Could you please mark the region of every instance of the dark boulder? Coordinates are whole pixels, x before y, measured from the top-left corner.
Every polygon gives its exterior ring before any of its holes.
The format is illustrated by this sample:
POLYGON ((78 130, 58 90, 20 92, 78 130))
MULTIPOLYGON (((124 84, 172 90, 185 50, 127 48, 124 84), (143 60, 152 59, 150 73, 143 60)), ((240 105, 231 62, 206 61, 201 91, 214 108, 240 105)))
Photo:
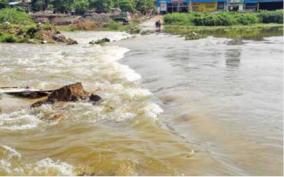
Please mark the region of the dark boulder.
POLYGON ((89 44, 95 45, 93 44, 95 44, 99 45, 111 42, 111 40, 107 38, 105 38, 98 40, 94 41, 94 40, 89 42, 89 44))
POLYGON ((78 42, 70 38, 68 38, 66 44, 69 45, 73 45, 78 44, 78 42))
POLYGON ((84 89, 81 83, 77 83, 69 85, 68 85, 54 91, 48 96, 48 100, 49 102, 62 101, 76 101, 83 100, 88 98, 90 94, 84 90, 84 89))
POLYGON ((97 96, 98 95, 91 94, 84 90, 84 89, 81 83, 76 83, 74 84, 68 85, 61 88, 53 91, 48 97, 31 105, 31 107, 38 107, 42 105, 43 104, 52 104, 58 102, 73 102, 85 100, 95 103, 101 100, 101 97, 97 96))
POLYGON ((54 41, 62 43, 66 43, 67 45, 71 45, 78 44, 78 42, 70 38, 65 37, 64 35, 59 33, 59 35, 57 32, 55 35, 54 33, 52 37, 54 41))

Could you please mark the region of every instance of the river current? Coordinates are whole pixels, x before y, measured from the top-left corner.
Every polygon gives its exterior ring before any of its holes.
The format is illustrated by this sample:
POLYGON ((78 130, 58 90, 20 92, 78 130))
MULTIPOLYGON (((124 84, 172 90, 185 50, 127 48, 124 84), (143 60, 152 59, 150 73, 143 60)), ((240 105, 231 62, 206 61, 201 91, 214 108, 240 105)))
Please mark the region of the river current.
POLYGON ((98 93, 104 100, 97 106, 84 102, 42 106, 31 110, 28 106, 37 100, 25 100, 5 95, 0 95, 0 175, 283 175, 283 109, 283 37, 268 37, 261 40, 235 40, 211 37, 187 42, 181 37, 163 34, 132 37, 125 33, 89 32, 74 32, 66 34, 80 42, 77 46, 54 45, 0 44, 0 87, 23 87, 28 86, 39 89, 50 89, 77 82, 82 82, 87 91, 98 93), (113 42, 105 46, 89 45, 87 42, 104 37, 112 38, 113 42), (45 119, 59 113, 66 118, 61 121, 46 121, 45 119))

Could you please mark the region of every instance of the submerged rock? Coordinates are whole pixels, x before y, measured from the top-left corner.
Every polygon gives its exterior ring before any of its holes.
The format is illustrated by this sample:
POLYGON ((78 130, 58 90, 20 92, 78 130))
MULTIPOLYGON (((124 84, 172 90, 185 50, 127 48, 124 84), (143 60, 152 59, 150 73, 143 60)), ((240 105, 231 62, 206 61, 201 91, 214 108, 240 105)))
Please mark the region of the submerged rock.
POLYGON ((77 83, 69 85, 68 85, 61 88, 53 91, 48 97, 35 103, 30 106, 33 107, 38 107, 44 104, 53 104, 57 102, 74 102, 84 100, 91 101, 89 102, 95 103, 101 100, 101 97, 97 95, 91 94, 89 92, 85 91, 81 83, 77 83))
POLYGON ((191 32, 189 33, 185 36, 186 41, 187 40, 197 40, 203 37, 199 34, 195 32, 191 32))
POLYGON ((66 43, 67 45, 71 45, 78 44, 78 42, 70 38, 65 37, 64 35, 59 33, 60 34, 56 33, 58 34, 53 34, 52 38, 53 38, 54 41, 59 42, 66 43))
POLYGON ((89 44, 93 44, 91 45, 98 44, 104 44, 110 42, 111 42, 111 40, 107 38, 105 38, 95 41, 94 40, 89 42, 89 44))

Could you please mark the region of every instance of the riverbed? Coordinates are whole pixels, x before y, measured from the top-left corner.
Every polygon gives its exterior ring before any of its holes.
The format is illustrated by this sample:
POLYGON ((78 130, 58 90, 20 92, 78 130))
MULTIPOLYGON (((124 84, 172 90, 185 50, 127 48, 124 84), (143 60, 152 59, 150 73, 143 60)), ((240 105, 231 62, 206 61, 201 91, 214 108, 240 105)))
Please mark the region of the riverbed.
POLYGON ((134 38, 125 33, 85 32, 74 32, 66 34, 80 42, 78 46, 14 44, 0 44, 0 86, 30 86, 34 88, 49 89, 80 81, 88 91, 98 93, 105 100, 97 106, 82 102, 55 106, 47 105, 34 109, 27 108, 35 100, 23 100, 4 95, 0 95, 0 175, 283 175, 283 122, 282 118, 283 96, 283 36, 267 37, 262 40, 237 40, 209 37, 200 40, 188 41, 181 37, 164 34, 153 34, 134 38), (109 36, 114 42, 105 46, 89 45, 88 41, 109 36), (52 116, 60 112, 66 119, 56 122, 52 121, 48 122, 43 118, 52 116))

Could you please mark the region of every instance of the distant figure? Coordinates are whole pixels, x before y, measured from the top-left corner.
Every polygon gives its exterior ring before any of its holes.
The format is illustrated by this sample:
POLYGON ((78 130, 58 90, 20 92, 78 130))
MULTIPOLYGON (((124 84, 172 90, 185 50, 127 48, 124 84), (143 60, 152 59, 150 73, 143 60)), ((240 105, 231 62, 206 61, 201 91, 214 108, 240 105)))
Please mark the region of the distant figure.
POLYGON ((155 26, 156 24, 157 31, 160 32, 161 31, 161 27, 162 25, 161 20, 157 20, 159 21, 156 21, 155 26))

